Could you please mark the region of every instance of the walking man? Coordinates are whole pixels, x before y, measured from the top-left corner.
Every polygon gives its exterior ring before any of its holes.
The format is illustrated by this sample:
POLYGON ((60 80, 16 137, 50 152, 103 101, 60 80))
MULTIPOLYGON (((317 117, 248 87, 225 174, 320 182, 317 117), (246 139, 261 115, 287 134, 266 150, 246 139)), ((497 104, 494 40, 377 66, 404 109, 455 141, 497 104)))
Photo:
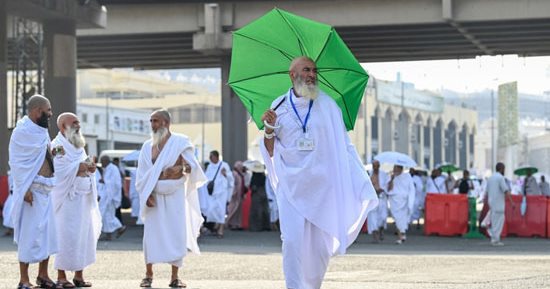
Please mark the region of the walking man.
POLYGON ((500 240, 501 234, 505 219, 505 196, 507 196, 512 204, 511 190, 504 177, 505 167, 503 163, 499 162, 496 166, 496 172, 488 179, 487 184, 488 203, 489 205, 490 228, 487 230, 491 238, 491 245, 496 246, 501 246, 505 245, 500 240))
POLYGON ((348 246, 354 242, 369 212, 378 204, 376 193, 364 168, 347 134, 340 109, 332 98, 319 90, 317 83, 317 68, 313 60, 307 57, 298 57, 291 62, 289 73, 293 86, 289 91, 274 101, 271 109, 267 110, 261 118, 269 124, 265 130, 260 149, 276 194, 279 206, 281 236, 282 234, 283 268, 287 288, 298 289, 320 289, 331 256, 345 253, 348 246))

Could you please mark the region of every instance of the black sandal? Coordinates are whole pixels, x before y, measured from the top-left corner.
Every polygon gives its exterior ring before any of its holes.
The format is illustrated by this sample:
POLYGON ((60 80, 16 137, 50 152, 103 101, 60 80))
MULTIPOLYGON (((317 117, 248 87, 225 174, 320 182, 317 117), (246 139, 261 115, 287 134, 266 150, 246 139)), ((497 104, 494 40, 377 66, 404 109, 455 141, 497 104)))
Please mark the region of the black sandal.
POLYGON ((34 285, 33 285, 29 283, 19 283, 17 287, 17 289, 31 289, 35 288, 34 285))
POLYGON ((169 287, 174 288, 185 288, 188 286, 179 279, 174 279, 169 285, 169 287))
POLYGON ((73 288, 78 287, 68 281, 67 280, 63 281, 58 280, 56 284, 57 284, 57 288, 73 288))
MULTIPOLYGON (((85 281, 83 280, 73 279, 73 282, 75 286, 80 288, 81 287, 92 287, 92 283, 90 282, 85 281)), ((65 288, 67 288, 66 286, 65 288)))
POLYGON ((151 287, 152 285, 152 283, 153 279, 149 277, 147 277, 143 279, 142 280, 140 284, 140 287, 151 287))
POLYGON ((37 285, 36 287, 40 288, 51 289, 55 289, 59 288, 56 283, 51 280, 46 279, 39 276, 38 276, 36 280, 37 285))

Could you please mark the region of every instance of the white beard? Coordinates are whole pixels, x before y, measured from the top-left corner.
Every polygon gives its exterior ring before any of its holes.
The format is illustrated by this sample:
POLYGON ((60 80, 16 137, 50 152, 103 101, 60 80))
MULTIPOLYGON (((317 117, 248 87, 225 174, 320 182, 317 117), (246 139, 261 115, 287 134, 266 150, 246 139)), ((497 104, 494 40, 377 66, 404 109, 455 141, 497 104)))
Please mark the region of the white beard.
POLYGON ((84 138, 79 130, 77 132, 77 129, 70 126, 66 127, 65 128, 65 136, 68 141, 77 148, 83 148, 86 144, 85 138, 84 138))
POLYGON ((157 131, 151 133, 152 141, 153 146, 159 146, 162 140, 166 138, 169 132, 167 128, 163 127, 158 129, 157 130, 157 131))
POLYGON ((307 85, 304 79, 299 76, 298 76, 295 84, 294 85, 294 89, 297 95, 304 97, 307 99, 314 100, 318 97, 319 93, 319 90, 317 84, 311 84, 307 85))

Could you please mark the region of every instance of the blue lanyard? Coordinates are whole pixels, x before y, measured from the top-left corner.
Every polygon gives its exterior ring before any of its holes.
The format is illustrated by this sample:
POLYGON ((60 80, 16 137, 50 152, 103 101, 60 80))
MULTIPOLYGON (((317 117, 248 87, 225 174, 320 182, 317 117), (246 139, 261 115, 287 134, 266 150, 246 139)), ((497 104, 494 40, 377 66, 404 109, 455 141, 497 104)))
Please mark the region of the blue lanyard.
POLYGON ((307 123, 309 119, 310 114, 313 103, 313 100, 310 100, 309 105, 308 111, 305 118, 305 121, 303 122, 298 112, 292 99, 293 91, 293 89, 291 89, 290 93, 290 97, 289 97, 291 105, 302 126, 303 133, 306 133, 306 129, 307 123))

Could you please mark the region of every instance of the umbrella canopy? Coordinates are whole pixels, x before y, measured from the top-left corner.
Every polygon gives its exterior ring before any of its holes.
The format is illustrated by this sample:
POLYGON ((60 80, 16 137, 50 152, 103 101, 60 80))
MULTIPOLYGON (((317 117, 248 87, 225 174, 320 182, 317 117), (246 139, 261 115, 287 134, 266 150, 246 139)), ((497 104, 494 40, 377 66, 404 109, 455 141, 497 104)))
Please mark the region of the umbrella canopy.
POLYGON ((532 175, 533 174, 538 172, 538 169, 535 167, 531 166, 523 166, 525 167, 521 167, 515 170, 514 169, 514 174, 518 175, 519 176, 525 176, 530 169, 532 175))
POLYGON ((443 172, 451 173, 459 170, 460 169, 453 164, 449 163, 443 163, 438 166, 438 168, 443 172))
POLYGON ((389 151, 391 152, 383 152, 374 157, 375 160, 377 160, 382 163, 389 163, 394 165, 398 165, 406 167, 416 167, 417 163, 411 158, 409 156, 402 153, 389 151))
POLYGON ((134 151, 133 151, 122 158, 122 161, 138 161, 140 152, 140 150, 136 150, 134 151))
POLYGON ((293 59, 300 56, 307 56, 314 60, 317 66, 319 88, 334 99, 342 111, 344 122, 348 130, 353 129, 361 101, 368 79, 368 75, 336 32, 331 26, 304 18, 279 9, 275 9, 233 33, 233 44, 231 65, 228 83, 241 100, 260 130, 263 126, 261 117, 275 99, 287 92, 292 85, 289 75, 289 67, 293 59))

